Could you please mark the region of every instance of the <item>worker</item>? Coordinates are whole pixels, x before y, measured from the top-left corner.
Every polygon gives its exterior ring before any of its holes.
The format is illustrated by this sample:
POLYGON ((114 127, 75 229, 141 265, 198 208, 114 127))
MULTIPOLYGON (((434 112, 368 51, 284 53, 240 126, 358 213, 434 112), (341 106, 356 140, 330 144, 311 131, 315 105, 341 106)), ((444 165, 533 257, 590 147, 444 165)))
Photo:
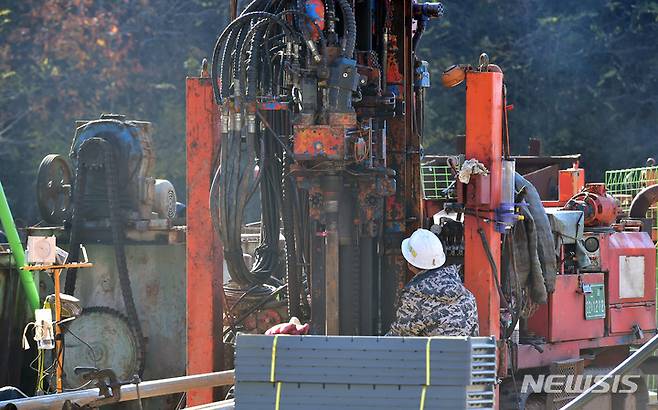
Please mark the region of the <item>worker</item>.
POLYGON ((396 336, 478 336, 478 318, 476 302, 473 295, 462 283, 459 272, 460 265, 443 266, 446 260, 441 242, 435 234, 425 229, 419 229, 402 242, 401 250, 409 269, 416 275, 401 291, 396 318, 387 335, 396 336))

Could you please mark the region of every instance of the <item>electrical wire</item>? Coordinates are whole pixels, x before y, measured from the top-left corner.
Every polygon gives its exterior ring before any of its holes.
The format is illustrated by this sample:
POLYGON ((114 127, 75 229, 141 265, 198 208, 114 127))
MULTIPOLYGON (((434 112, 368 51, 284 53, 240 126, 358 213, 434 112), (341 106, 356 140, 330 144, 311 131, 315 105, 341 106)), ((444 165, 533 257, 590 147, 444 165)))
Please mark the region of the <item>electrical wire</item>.
POLYGON ((92 356, 91 356, 95 366, 100 359, 100 357, 97 358, 97 357, 96 353, 91 345, 82 339, 73 332, 68 328, 64 327, 64 331, 69 334, 82 343, 90 350, 92 356))

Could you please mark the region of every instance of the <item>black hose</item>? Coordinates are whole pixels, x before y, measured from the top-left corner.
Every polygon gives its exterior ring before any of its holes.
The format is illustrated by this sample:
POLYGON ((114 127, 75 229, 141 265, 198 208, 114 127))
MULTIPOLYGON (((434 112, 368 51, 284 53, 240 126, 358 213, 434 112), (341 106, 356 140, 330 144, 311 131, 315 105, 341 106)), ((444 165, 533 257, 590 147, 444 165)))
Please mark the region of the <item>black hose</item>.
POLYGON ((509 310, 509 306, 506 298, 502 290, 498 276, 498 269, 495 262, 484 231, 482 228, 478 228, 478 233, 481 239, 483 247, 487 256, 490 266, 492 270, 492 274, 494 278, 497 290, 499 294, 500 300, 503 305, 503 307, 509 310))
MULTIPOLYGON (((318 24, 314 21, 312 19, 309 15, 293 10, 287 10, 276 15, 281 16, 288 14, 291 14, 296 16, 300 16, 305 19, 317 30, 321 48, 325 52, 322 54, 326 54, 327 40, 326 36, 320 28, 318 24)), ((305 41, 307 38, 304 37, 305 41)), ((310 33, 308 38, 310 38, 310 33)))
MULTIPOLYGON (((252 106, 239 104, 244 96, 250 102, 262 92, 272 95, 288 94, 287 71, 283 65, 288 63, 288 55, 280 56, 281 60, 273 59, 275 53, 292 42, 298 44, 305 43, 307 62, 310 57, 326 61, 326 38, 315 22, 303 12, 303 2, 297 2, 297 7, 290 8, 297 0, 254 0, 241 15, 227 26, 218 37, 213 52, 211 71, 213 92, 219 105, 229 96, 235 104, 231 108, 231 130, 223 130, 222 145, 220 149, 220 164, 214 172, 210 195, 212 222, 224 245, 224 255, 232 279, 241 287, 251 287, 268 281, 279 268, 279 233, 282 219, 286 241, 288 271, 292 272, 290 280, 298 285, 301 281, 299 273, 300 264, 297 256, 296 225, 292 215, 294 211, 290 204, 297 191, 293 180, 283 175, 283 165, 290 148, 278 135, 290 135, 291 129, 285 112, 271 112, 266 119, 261 112, 256 111, 255 133, 253 112, 246 110, 252 106), (262 207, 260 243, 256 251, 254 266, 251 270, 247 269, 242 254, 241 242, 242 222, 245 208, 256 189, 260 189, 262 207), (319 32, 322 57, 317 58, 317 50, 309 32, 311 24, 319 32), (256 157, 260 168, 258 178, 251 177, 256 157), (295 15, 295 29, 284 18, 285 13, 295 15), (248 127, 236 126, 236 116, 240 116, 248 127), (261 122, 272 136, 261 136, 261 122), (290 209, 284 209, 283 200, 290 209)), ((299 310, 301 293, 293 289, 292 304, 299 310)), ((343 14, 350 15, 351 8, 343 14)))
POLYGON ((414 34, 412 38, 412 50, 415 52, 422 36, 426 28, 426 20, 421 18, 417 20, 416 32, 414 34))
POLYGON ((277 288, 270 294, 261 299, 259 302, 249 308, 239 317, 233 323, 233 327, 226 328, 223 332, 223 336, 226 336, 227 333, 232 330, 235 331, 235 325, 240 324, 254 312, 258 310, 279 294, 283 289, 287 288, 288 284, 284 284, 277 288))
POLYGON ((348 0, 334 0, 339 4, 343 17, 343 24, 344 32, 343 39, 345 43, 344 49, 341 55, 348 58, 352 58, 354 53, 356 42, 356 34, 357 26, 354 12, 350 3, 348 0))
MULTIPOLYGON (((239 32, 232 30, 227 41, 227 43, 223 50, 220 66, 220 72, 222 95, 227 95, 229 91, 231 84, 230 78, 232 78, 231 74, 234 73, 235 64, 228 64, 229 58, 229 54, 232 61, 235 57, 235 50, 237 41, 240 36, 241 28, 239 32)), ((260 4, 264 3, 265 0, 254 0, 249 4, 241 14, 246 14, 251 12, 256 9, 260 8, 260 4)), ((216 78, 214 74, 212 78, 216 78)), ((218 50, 214 51, 218 53, 218 50)))
POLYGON ((241 83, 245 85, 245 94, 248 100, 255 99, 257 93, 258 81, 258 70, 260 61, 260 47, 256 47, 256 42, 265 32, 265 24, 270 25, 271 23, 267 20, 261 20, 250 28, 241 46, 238 50, 238 58, 240 70, 240 75, 241 83), (249 56, 248 64, 245 60, 248 54, 249 56), (249 45, 249 51, 247 54, 247 45, 249 45))
POLYGON ((242 15, 237 19, 230 23, 223 31, 218 38, 215 45, 213 55, 211 66, 211 74, 213 90, 218 105, 223 104, 223 94, 218 85, 218 76, 220 64, 225 67, 226 62, 224 59, 220 60, 219 55, 223 48, 223 45, 230 33, 236 28, 256 18, 261 19, 267 19, 281 26, 285 33, 293 38, 294 32, 286 22, 275 15, 265 12, 251 12, 242 15))
POLYGON ((289 169, 289 164, 287 164, 282 175, 283 196, 282 217, 286 247, 286 272, 287 276, 286 281, 288 284, 288 312, 290 317, 300 317, 301 285, 301 276, 299 273, 299 269, 295 239, 293 199, 294 186, 287 176, 289 169))

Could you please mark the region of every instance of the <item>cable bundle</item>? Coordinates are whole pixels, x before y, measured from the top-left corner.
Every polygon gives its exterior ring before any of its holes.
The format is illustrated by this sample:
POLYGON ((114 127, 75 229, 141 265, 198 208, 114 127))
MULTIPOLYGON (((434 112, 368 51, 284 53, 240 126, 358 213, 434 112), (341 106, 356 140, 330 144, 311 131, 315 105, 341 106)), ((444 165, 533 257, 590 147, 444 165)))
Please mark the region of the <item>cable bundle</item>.
MULTIPOLYGON (((348 0, 325 0, 329 22, 327 28, 322 27, 307 14, 307 0, 254 0, 245 7, 239 17, 229 24, 218 37, 213 54, 211 72, 213 91, 222 113, 222 139, 219 165, 216 169, 211 189, 211 210, 214 224, 224 244, 224 255, 232 280, 243 289, 267 282, 280 266, 278 248, 279 234, 282 220, 286 244, 288 283, 295 283, 291 290, 297 289, 301 280, 297 271, 304 257, 303 205, 304 195, 299 192, 288 172, 288 167, 293 161, 290 151, 292 130, 291 119, 301 108, 302 103, 298 95, 304 78, 320 79, 327 71, 327 46, 339 46, 341 55, 349 58, 353 55, 356 39, 356 21, 348 0), (261 242, 256 251, 254 267, 249 270, 243 260, 241 244, 242 223, 245 207, 257 189, 260 189, 262 209, 261 242), (288 110, 259 110, 262 102, 288 103, 288 110), (336 7, 340 10, 343 37, 333 34, 336 7)), ((296 295, 294 305, 299 306, 300 298, 296 295)))

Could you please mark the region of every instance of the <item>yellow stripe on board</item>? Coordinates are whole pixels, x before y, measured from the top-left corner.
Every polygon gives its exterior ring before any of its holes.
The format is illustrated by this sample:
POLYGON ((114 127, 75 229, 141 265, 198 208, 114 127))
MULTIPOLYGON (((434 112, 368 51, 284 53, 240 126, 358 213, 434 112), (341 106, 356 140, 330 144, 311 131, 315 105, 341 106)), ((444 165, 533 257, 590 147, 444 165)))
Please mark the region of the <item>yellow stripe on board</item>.
POLYGON ((270 381, 270 382, 274 383, 275 381, 275 376, 276 356, 276 352, 278 337, 280 335, 275 335, 274 338, 272 346, 271 362, 270 381))
POLYGON ((423 386, 422 388, 420 402, 420 410, 424 410, 425 405, 425 401, 426 397, 427 386, 423 386))
POLYGON ((279 382, 278 381, 276 391, 275 406, 275 410, 279 410, 280 406, 281 385, 283 383, 279 382))
POLYGON ((430 386, 430 375, 431 371, 430 364, 430 346, 432 338, 428 338, 426 346, 426 386, 430 386))

